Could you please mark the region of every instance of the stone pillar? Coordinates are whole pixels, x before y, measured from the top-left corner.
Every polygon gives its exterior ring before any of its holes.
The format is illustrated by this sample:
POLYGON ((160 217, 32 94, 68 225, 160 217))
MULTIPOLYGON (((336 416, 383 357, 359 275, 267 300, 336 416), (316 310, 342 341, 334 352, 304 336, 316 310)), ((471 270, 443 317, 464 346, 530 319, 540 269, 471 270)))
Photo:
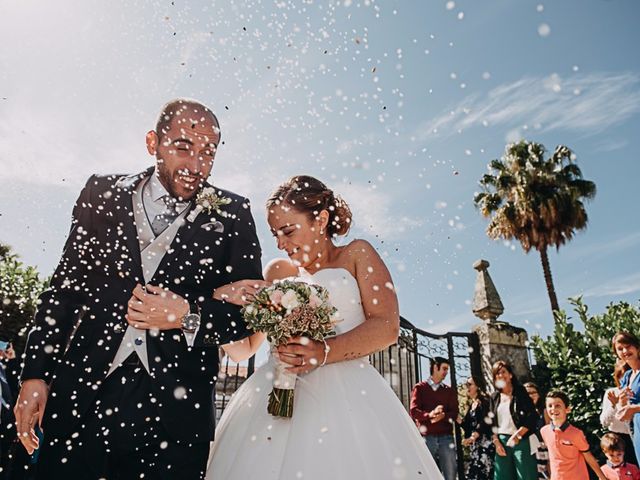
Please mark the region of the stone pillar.
POLYGON ((472 331, 478 335, 482 370, 485 383, 488 391, 493 391, 492 373, 491 368, 495 361, 504 360, 510 364, 518 378, 522 381, 530 379, 530 368, 527 347, 528 338, 526 330, 511 325, 507 322, 496 320, 504 312, 504 308, 496 288, 488 272, 489 262, 485 260, 479 260, 472 266, 478 271, 475 288, 473 307, 473 313, 483 321, 473 327, 472 331))

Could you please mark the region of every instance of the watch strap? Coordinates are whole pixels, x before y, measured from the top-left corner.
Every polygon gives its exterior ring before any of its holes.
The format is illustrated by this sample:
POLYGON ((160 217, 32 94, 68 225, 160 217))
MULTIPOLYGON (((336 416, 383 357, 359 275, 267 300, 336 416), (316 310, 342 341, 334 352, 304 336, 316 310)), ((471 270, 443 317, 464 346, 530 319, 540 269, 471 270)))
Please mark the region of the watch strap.
POLYGON ((198 303, 191 301, 189 301, 189 313, 192 314, 200 314, 200 307, 198 303))

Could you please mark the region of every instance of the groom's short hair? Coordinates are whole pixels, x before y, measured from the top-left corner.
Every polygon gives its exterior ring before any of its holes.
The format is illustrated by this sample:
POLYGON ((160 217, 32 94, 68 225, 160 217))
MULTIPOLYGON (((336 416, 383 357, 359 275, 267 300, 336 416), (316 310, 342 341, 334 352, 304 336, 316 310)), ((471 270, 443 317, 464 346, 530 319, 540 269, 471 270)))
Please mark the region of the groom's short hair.
POLYGON ((156 123, 155 131, 159 138, 160 138, 170 129, 172 121, 176 114, 185 109, 202 110, 204 114, 210 115, 220 134, 220 125, 218 119, 211 109, 196 100, 185 98, 178 98, 168 102, 163 106, 156 123))

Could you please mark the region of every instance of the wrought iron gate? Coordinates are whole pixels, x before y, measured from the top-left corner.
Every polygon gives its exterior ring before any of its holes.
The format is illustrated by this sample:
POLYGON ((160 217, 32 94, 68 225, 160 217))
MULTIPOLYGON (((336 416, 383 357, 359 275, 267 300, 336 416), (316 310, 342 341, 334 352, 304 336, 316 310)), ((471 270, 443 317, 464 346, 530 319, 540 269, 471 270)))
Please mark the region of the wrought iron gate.
MULTIPOLYGON (((424 331, 411 324, 408 320, 401 318, 401 331, 398 344, 371 356, 371 362, 389 383, 408 411, 410 404, 411 391, 416 383, 426 380, 430 374, 430 359, 437 356, 449 359, 450 368, 449 373, 451 387, 458 392, 458 398, 461 408, 466 398, 465 381, 472 376, 482 383, 483 379, 481 368, 479 341, 475 333, 451 332, 439 335, 424 331)), ((464 479, 464 461, 461 430, 459 425, 455 423, 455 445, 457 450, 458 478, 464 479)))

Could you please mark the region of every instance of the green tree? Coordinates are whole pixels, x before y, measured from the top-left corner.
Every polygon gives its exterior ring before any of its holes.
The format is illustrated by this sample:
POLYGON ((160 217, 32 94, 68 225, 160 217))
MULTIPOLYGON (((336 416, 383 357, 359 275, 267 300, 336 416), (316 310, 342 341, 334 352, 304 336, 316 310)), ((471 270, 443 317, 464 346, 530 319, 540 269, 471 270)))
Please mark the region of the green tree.
POLYGON ((24 349, 27 334, 33 320, 37 304, 38 297, 46 287, 47 281, 42 279, 34 267, 23 265, 16 254, 10 253, 10 248, 5 245, 0 244, 0 251, 4 253, 0 258, 0 337, 12 341, 17 355, 21 355, 24 349))
POLYGON ((7 245, 3 244, 0 244, 0 259, 3 259, 9 255, 11 251, 11 247, 7 245))
POLYGON ((611 303, 603 314, 590 315, 587 307, 580 298, 570 299, 578 319, 584 328, 583 332, 577 330, 564 311, 558 311, 553 333, 547 339, 536 335, 531 340, 536 362, 532 372, 536 382, 544 392, 556 387, 562 390, 569 396, 572 404, 571 421, 584 430, 593 446, 597 446, 599 436, 604 433, 599 421, 603 395, 607 388, 614 386, 613 371, 616 359, 610 342, 617 331, 624 330, 637 333, 640 329, 640 304, 636 306, 623 302, 611 303))
POLYGON ((475 196, 474 202, 484 216, 491 218, 486 232, 490 238, 517 239, 527 253, 533 248, 539 251, 552 311, 558 311, 559 307, 551 273, 547 249, 552 246, 558 248, 571 239, 575 231, 586 228, 588 219, 583 200, 594 198, 596 191, 595 183, 582 178, 581 170, 574 162, 574 155, 568 147, 560 145, 549 158, 544 158, 545 148, 542 144, 523 140, 517 143, 507 145, 504 156, 500 159, 492 160, 489 165, 490 173, 484 175, 479 182, 483 191, 475 196))

